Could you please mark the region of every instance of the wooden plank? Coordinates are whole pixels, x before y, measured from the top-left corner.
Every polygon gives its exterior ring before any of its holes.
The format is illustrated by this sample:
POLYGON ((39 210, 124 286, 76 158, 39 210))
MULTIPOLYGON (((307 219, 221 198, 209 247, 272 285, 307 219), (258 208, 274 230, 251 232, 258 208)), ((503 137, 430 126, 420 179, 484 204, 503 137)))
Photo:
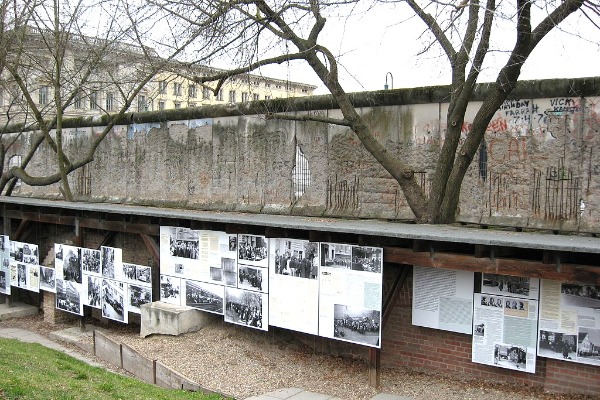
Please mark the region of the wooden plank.
POLYGON ((415 252, 411 249, 387 247, 384 250, 384 262, 407 264, 429 267, 489 273, 557 280, 568 282, 579 282, 600 285, 600 268, 594 266, 565 263, 560 263, 560 269, 554 264, 547 264, 540 262, 517 259, 499 258, 479 258, 467 255, 443 253, 415 252))

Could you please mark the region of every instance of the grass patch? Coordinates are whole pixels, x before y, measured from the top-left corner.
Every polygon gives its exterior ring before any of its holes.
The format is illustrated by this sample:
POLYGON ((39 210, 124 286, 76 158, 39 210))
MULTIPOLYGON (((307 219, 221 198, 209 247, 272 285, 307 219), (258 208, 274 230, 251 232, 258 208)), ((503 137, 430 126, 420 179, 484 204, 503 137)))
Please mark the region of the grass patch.
POLYGON ((223 398, 217 395, 207 395, 197 392, 165 389, 95 367, 73 358, 61 352, 50 349, 38 344, 26 343, 11 339, 0 339, 0 399, 29 399, 33 400, 58 399, 64 400, 73 399, 83 400, 124 399, 130 400, 155 399, 175 400, 184 399, 218 400, 223 398))

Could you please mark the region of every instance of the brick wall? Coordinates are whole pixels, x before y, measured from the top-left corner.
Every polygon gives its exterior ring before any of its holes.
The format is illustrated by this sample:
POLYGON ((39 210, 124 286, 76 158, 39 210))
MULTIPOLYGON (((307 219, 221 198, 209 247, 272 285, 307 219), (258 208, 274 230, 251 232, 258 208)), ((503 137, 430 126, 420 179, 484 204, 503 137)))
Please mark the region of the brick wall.
POLYGON ((484 365, 471 362, 471 335, 462 334, 427 328, 412 326, 412 279, 409 279, 402 289, 402 294, 397 302, 387 323, 384 327, 382 341, 382 364, 403 367, 407 367, 428 373, 439 373, 463 379, 483 380, 537 387, 551 392, 596 394, 600 393, 600 367, 540 357, 537 358, 536 373, 532 374, 484 365))

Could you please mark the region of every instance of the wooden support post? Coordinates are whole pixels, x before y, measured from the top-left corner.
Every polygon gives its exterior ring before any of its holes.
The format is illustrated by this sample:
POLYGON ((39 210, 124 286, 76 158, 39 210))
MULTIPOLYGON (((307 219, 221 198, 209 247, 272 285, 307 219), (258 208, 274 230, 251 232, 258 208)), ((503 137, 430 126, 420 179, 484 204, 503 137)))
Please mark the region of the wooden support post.
POLYGON ((375 389, 379 389, 380 385, 380 377, 381 367, 380 362, 381 350, 376 348, 369 348, 369 385, 375 389))

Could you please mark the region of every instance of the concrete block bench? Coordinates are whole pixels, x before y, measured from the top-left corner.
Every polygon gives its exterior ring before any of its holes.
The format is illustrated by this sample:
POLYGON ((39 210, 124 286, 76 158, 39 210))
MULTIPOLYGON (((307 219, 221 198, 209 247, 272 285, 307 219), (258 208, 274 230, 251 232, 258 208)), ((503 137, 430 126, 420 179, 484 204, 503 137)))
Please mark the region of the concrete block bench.
POLYGON ((159 301, 142 305, 140 308, 141 312, 141 323, 140 336, 145 337, 154 334, 159 334, 177 336, 185 333, 197 331, 216 320, 219 316, 201 311, 190 307, 175 305, 159 301))

